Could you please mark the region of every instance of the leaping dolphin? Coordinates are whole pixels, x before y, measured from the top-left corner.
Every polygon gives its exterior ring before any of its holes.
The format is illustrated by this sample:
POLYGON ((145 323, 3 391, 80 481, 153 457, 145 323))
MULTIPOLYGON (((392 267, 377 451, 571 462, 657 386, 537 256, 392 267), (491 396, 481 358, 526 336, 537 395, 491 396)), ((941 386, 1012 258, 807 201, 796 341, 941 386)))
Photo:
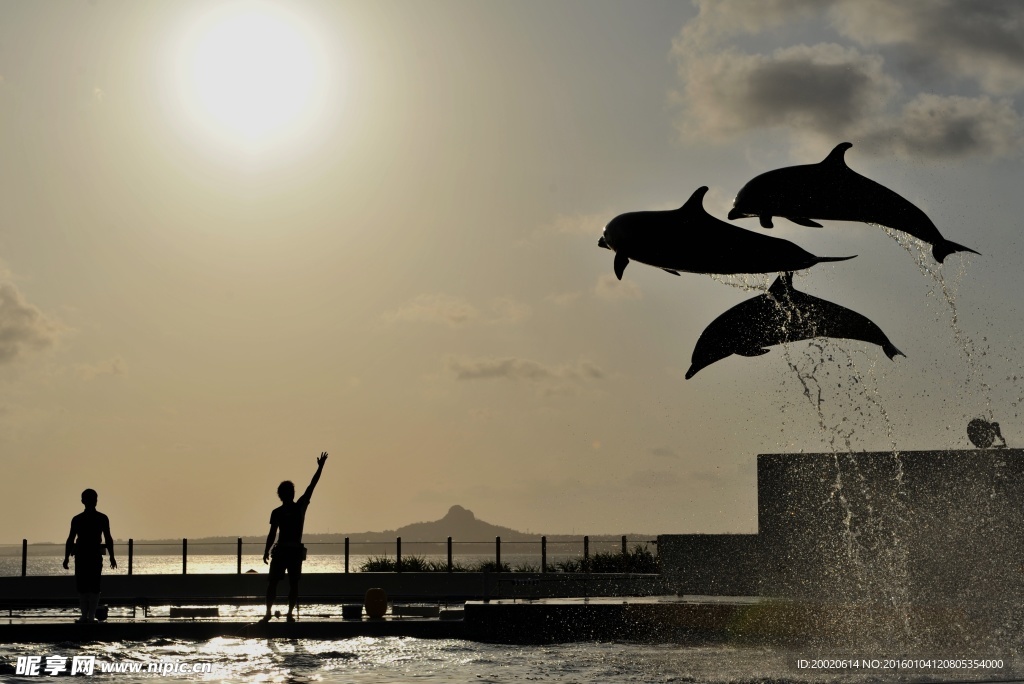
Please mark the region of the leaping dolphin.
POLYGON ((737 194, 729 219, 758 216, 762 227, 772 228, 772 216, 782 216, 799 225, 821 227, 813 219, 852 221, 878 224, 904 232, 933 245, 932 254, 940 264, 950 253, 964 251, 980 254, 974 250, 943 238, 936 227, 922 210, 892 190, 855 172, 846 165, 844 156, 851 143, 843 142, 836 146, 824 160, 816 164, 787 167, 763 173, 747 183, 737 194))
POLYGON ((801 270, 822 262, 841 261, 854 257, 817 257, 791 242, 739 228, 711 216, 701 205, 708 188, 704 186, 697 189, 685 204, 676 210, 631 212, 617 216, 607 224, 597 245, 615 251, 614 270, 620 281, 630 258, 677 275, 680 271, 711 274, 769 273, 801 270))
POLYGON ((703 331, 693 351, 690 367, 685 376, 687 380, 710 364, 734 354, 751 357, 769 353, 769 346, 819 337, 855 339, 879 345, 890 359, 902 354, 889 340, 877 325, 862 315, 844 307, 796 290, 793 286, 791 272, 777 278, 766 293, 740 303, 719 316, 703 331))

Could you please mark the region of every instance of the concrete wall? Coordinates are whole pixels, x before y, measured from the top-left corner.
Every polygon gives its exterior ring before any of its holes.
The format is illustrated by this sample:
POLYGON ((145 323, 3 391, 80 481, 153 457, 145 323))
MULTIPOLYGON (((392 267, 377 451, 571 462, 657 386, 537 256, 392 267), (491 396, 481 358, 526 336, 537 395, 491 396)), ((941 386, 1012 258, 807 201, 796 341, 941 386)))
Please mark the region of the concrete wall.
POLYGON ((758 535, 731 535, 692 534, 688 535, 662 535, 658 537, 660 569, 667 584, 674 593, 694 595, 743 596, 759 595, 761 580, 758 535))
POLYGON ((761 593, 769 595, 829 598, 841 597, 858 601, 903 602, 987 601, 1015 597, 1021 593, 1024 559, 1024 451, 1013 449, 835 454, 774 454, 758 456, 759 537, 763 564, 761 593))
POLYGON ((764 454, 758 456, 758 535, 667 535, 659 537, 660 570, 672 591, 683 594, 775 596, 892 605, 975 605, 1024 603, 1024 451, 1013 449, 893 452, 830 454, 764 454))

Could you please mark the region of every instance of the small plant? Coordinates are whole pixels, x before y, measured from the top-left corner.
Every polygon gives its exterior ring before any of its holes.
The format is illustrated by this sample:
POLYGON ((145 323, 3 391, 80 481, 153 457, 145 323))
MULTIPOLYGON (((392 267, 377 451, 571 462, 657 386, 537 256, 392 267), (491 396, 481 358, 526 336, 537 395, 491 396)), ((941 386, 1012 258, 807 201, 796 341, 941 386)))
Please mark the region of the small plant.
POLYGON ((360 572, 394 572, 396 568, 396 559, 385 556, 373 556, 364 561, 360 566, 360 572))

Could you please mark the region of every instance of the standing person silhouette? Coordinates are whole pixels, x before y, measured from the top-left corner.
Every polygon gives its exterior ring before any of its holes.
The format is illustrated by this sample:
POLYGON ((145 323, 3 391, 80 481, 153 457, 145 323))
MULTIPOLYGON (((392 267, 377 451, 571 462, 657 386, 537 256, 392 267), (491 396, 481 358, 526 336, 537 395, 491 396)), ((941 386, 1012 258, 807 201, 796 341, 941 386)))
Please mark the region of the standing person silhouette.
POLYGON ((81 501, 86 509, 72 518, 70 532, 66 542, 63 569, 69 569, 69 556, 75 555, 75 568, 76 588, 80 596, 80 604, 81 616, 77 622, 96 622, 96 610, 98 606, 101 587, 102 557, 105 547, 110 559, 110 568, 117 568, 108 516, 96 510, 98 495, 94 489, 85 489, 81 495, 81 501))
POLYGON ((327 452, 323 452, 317 460, 317 469, 304 493, 297 501, 293 501, 295 492, 294 485, 291 481, 284 481, 278 486, 277 493, 283 504, 272 511, 270 522, 270 530, 267 540, 263 560, 266 565, 270 557, 269 583, 267 593, 267 611, 261 622, 269 622, 276 593, 277 583, 282 579, 287 571, 289 578, 289 605, 287 616, 289 623, 294 621, 293 613, 298 599, 298 588, 302 563, 307 552, 301 541, 305 515, 313 492, 320 478, 323 468, 328 456, 327 452))

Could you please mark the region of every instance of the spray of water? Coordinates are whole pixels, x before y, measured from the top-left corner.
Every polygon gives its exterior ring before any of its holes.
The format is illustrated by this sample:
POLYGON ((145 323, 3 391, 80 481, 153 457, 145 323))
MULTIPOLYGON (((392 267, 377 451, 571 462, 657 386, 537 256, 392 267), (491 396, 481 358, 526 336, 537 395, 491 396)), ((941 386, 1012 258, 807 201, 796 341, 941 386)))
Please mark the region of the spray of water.
MULTIPOLYGON (((887 536, 885 529, 904 529, 909 518, 902 460, 896 443, 894 426, 881 398, 878 387, 875 358, 866 349, 848 348, 847 343, 825 338, 814 338, 805 345, 783 344, 783 355, 816 419, 819 432, 833 457, 834 477, 829 492, 829 505, 838 507, 841 516, 843 548, 836 550, 845 558, 837 559, 830 578, 836 599, 872 604, 885 604, 897 619, 894 625, 858 624, 858 616, 836 615, 835 631, 908 644, 913 641, 915 632, 911 625, 907 547, 899 535, 887 536), (879 423, 883 426, 892 454, 890 469, 892 476, 891 500, 875 502, 876 489, 850 456, 861 446, 860 434, 875 435, 879 423)), ((786 325, 804 326, 803 312, 791 306, 785 294, 776 299, 768 293, 783 315, 786 325)))
POLYGON ((950 329, 961 360, 966 364, 966 380, 956 388, 958 402, 965 406, 973 403, 968 394, 976 389, 981 396, 980 415, 989 420, 993 420, 992 401, 992 390, 981 374, 981 362, 988 352, 987 338, 981 338, 985 347, 980 347, 962 328, 957 307, 957 291, 966 272, 964 259, 956 260, 959 266, 946 278, 953 263, 939 264, 935 262, 928 244, 905 233, 883 226, 878 226, 910 254, 921 273, 930 279, 932 284, 927 294, 929 298, 944 302, 948 311, 950 329))

